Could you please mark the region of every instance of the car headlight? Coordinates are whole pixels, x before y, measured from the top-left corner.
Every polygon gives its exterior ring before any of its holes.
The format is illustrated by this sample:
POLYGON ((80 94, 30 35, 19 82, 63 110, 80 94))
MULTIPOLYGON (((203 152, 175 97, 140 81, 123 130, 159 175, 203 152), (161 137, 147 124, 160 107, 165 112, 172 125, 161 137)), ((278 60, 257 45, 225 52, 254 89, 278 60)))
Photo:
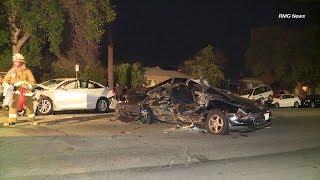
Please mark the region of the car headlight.
POLYGON ((234 121, 238 119, 238 116, 236 114, 232 113, 227 115, 228 119, 231 119, 229 120, 234 121))
POLYGON ((239 108, 237 112, 237 115, 239 119, 249 120, 253 120, 254 118, 250 113, 246 113, 245 111, 240 108, 239 108))

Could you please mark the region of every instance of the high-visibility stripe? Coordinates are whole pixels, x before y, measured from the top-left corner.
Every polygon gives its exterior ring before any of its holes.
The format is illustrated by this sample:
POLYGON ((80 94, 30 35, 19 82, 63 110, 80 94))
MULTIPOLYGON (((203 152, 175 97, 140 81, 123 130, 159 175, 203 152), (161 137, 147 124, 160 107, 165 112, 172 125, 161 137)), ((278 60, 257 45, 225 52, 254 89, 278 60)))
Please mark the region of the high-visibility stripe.
POLYGON ((9 118, 17 118, 17 115, 15 114, 9 114, 9 118))
MULTIPOLYGON (((33 93, 26 93, 23 95, 28 96, 33 96, 35 94, 33 93)), ((16 94, 20 95, 20 91, 15 91, 17 92, 13 92, 16 94)))
POLYGON ((28 118, 34 118, 35 116, 35 114, 32 114, 28 115, 28 118))

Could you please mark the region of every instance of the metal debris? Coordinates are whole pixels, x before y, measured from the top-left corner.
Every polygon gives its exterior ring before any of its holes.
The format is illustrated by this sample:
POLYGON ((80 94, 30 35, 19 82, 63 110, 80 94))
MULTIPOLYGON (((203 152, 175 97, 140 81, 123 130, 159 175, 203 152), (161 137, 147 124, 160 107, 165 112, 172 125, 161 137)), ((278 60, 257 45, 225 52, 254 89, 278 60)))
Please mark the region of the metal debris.
POLYGON ((192 132, 196 133, 199 132, 203 133, 207 133, 207 130, 202 128, 197 127, 199 126, 194 126, 194 124, 192 124, 190 125, 182 126, 178 125, 174 127, 170 128, 164 130, 164 133, 173 132, 192 132))
POLYGON ((172 160, 171 160, 168 165, 170 167, 172 167, 174 165, 174 161, 172 160))

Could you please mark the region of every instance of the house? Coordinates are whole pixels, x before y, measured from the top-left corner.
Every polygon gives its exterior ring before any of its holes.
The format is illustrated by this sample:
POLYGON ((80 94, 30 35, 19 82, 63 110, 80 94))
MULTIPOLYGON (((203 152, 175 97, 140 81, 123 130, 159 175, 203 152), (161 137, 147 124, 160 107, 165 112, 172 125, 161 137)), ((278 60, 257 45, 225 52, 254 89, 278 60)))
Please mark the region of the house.
POLYGON ((151 87, 156 85, 171 78, 191 78, 191 77, 185 74, 178 71, 168 70, 164 70, 158 67, 146 67, 145 70, 144 77, 146 81, 147 85, 147 87, 151 87))

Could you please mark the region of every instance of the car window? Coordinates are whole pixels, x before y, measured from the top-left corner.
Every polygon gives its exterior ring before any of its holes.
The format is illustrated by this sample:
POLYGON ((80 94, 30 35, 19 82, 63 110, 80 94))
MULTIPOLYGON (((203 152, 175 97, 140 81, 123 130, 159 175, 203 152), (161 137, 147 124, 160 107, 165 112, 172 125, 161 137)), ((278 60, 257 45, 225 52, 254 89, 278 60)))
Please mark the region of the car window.
POLYGON ((88 80, 87 81, 81 80, 80 83, 80 88, 84 88, 93 89, 104 88, 98 84, 88 80))
POLYGON ((93 84, 94 88, 103 88, 103 87, 96 83, 92 82, 91 83, 93 84))
POLYGON ((177 85, 172 88, 172 97, 174 102, 176 103, 185 104, 189 104, 194 103, 194 97, 192 91, 193 90, 189 87, 184 85, 177 85))
POLYGON ((64 81, 64 80, 53 79, 53 80, 46 81, 40 84, 46 86, 50 88, 56 87, 56 86, 64 81))
POLYGON ((263 87, 258 87, 260 88, 256 88, 254 91, 253 95, 261 94, 263 91, 263 87))
POLYGON ((291 95, 284 95, 283 94, 282 99, 286 99, 293 98, 293 96, 291 95))
POLYGON ((272 91, 272 90, 269 86, 265 86, 266 92, 268 91, 272 91))
POLYGON ((77 89, 78 87, 78 81, 69 81, 65 83, 60 86, 60 88, 67 89, 77 89))
POLYGON ((261 86, 261 92, 259 93, 264 93, 270 90, 268 88, 267 86, 263 86, 262 88, 261 86))
POLYGON ((86 88, 91 89, 95 89, 95 87, 93 83, 92 82, 88 82, 88 87, 86 88))
POLYGON ((241 95, 245 95, 252 94, 253 90, 254 89, 247 89, 243 90, 240 94, 241 95))
POLYGON ((83 88, 87 88, 87 81, 85 81, 81 80, 80 83, 80 88, 85 89, 83 88))

